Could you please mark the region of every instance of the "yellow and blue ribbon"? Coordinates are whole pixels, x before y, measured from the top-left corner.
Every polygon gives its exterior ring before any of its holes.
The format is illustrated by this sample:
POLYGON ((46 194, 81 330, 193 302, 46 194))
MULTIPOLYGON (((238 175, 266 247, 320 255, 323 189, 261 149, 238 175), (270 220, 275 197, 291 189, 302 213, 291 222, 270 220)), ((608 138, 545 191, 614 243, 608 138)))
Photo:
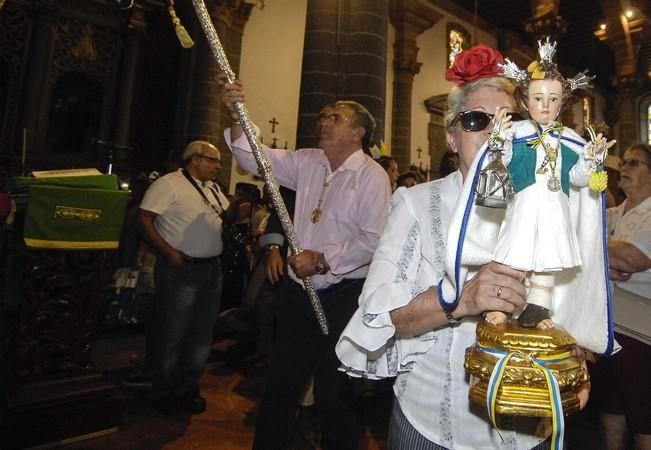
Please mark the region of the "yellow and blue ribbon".
POLYGON ((568 358, 571 356, 569 351, 554 354, 546 356, 535 357, 517 352, 507 352, 487 347, 478 346, 479 349, 494 356, 498 359, 494 367, 489 380, 487 392, 487 408, 490 421, 493 426, 497 429, 496 418, 496 414, 497 394, 509 361, 514 357, 517 357, 528 361, 535 367, 541 370, 545 377, 549 394, 552 417, 552 425, 551 450, 562 450, 564 437, 564 418, 560 390, 557 381, 553 375, 547 364, 552 363, 559 362, 568 358))

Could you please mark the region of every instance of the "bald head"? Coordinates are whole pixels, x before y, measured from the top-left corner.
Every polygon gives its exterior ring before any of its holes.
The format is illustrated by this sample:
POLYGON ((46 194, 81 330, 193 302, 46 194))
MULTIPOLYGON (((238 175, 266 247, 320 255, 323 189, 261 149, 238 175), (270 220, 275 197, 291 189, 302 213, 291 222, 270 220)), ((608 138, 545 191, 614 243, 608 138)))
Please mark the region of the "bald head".
POLYGON ((187 165, 194 155, 211 154, 215 153, 219 155, 219 151, 214 145, 207 141, 199 140, 191 142, 187 145, 183 153, 182 158, 183 165, 187 167, 187 165))

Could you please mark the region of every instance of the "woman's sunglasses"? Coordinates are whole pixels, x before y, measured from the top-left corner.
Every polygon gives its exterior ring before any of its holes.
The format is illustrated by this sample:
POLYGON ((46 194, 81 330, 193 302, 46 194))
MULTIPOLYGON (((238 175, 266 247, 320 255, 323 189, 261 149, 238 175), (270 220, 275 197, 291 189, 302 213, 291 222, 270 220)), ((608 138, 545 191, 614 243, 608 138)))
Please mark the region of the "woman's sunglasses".
MULTIPOLYGON (((457 122, 460 122, 463 130, 467 132, 475 132, 485 130, 491 122, 495 114, 486 113, 488 112, 470 110, 472 111, 465 111, 461 112, 450 122, 450 126, 455 126, 457 122)), ((517 121, 524 119, 517 113, 511 113, 510 111, 511 121, 517 121)))

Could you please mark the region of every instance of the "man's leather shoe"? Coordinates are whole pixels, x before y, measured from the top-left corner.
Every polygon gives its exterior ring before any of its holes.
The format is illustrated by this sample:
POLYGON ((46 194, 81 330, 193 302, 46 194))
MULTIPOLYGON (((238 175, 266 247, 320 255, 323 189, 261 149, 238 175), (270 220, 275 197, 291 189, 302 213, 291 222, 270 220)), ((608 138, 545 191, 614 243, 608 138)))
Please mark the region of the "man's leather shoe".
POLYGON ((206 400, 199 395, 195 396, 190 398, 184 399, 180 402, 180 406, 183 410, 188 412, 192 414, 200 414, 206 411, 206 400))
POLYGON ((169 399, 163 399, 154 401, 154 405, 157 411, 162 415, 167 416, 171 416, 178 415, 180 411, 179 404, 177 401, 169 399))

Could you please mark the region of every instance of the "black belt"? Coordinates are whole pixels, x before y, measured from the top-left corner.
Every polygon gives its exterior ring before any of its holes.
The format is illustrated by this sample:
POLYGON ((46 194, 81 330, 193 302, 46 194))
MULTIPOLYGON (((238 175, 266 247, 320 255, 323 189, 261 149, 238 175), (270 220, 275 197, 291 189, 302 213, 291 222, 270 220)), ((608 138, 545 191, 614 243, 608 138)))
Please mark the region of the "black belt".
POLYGON ((357 283, 363 283, 365 280, 365 278, 358 278, 356 279, 343 279, 339 282, 335 284, 329 286, 325 288, 317 289, 317 294, 321 295, 325 295, 330 294, 335 292, 349 287, 357 283))
MULTIPOLYGON (((335 292, 349 287, 357 283, 363 283, 365 280, 365 278, 360 278, 356 279, 343 279, 339 282, 331 285, 325 288, 317 289, 316 291, 318 295, 325 295, 330 294, 335 292)), ((290 285, 295 289, 304 290, 303 286, 295 281, 289 277, 290 285)))
POLYGON ((190 257, 186 260, 188 263, 195 264, 201 264, 213 262, 217 260, 219 256, 211 256, 213 257, 202 258, 190 257))

